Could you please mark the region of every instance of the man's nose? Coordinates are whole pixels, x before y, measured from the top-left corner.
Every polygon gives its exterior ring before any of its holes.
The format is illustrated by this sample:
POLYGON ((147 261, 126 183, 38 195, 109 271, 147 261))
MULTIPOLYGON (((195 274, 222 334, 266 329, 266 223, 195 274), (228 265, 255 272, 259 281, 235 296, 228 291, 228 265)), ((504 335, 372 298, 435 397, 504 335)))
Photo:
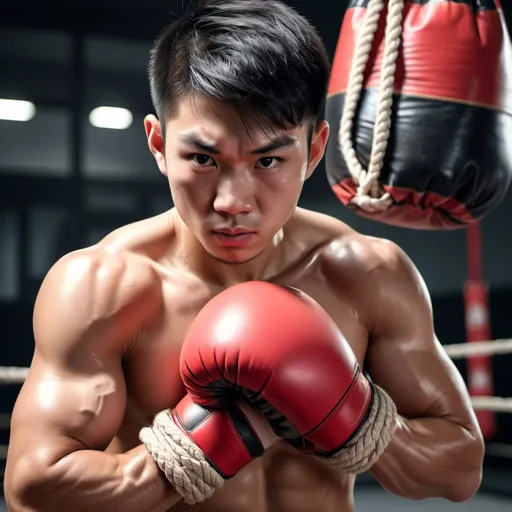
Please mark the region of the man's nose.
POLYGON ((251 213, 254 209, 255 205, 255 187, 254 180, 250 173, 244 170, 238 170, 227 173, 220 178, 218 184, 217 191, 213 206, 216 211, 223 214, 232 216, 251 213))

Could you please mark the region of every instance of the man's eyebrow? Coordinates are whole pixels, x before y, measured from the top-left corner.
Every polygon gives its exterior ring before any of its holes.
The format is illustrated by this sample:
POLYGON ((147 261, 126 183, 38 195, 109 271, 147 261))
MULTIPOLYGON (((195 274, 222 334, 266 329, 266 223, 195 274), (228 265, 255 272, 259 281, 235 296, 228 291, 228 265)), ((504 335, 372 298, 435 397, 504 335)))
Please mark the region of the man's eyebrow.
MULTIPOLYGON (((270 140, 270 142, 264 146, 251 151, 251 154, 265 154, 276 150, 295 145, 297 141, 296 137, 286 134, 282 134, 270 140)), ((195 133, 189 133, 187 134, 182 134, 178 137, 180 141, 188 145, 193 146, 199 150, 214 154, 219 154, 222 152, 216 146, 203 140, 195 133)))
POLYGON ((208 143, 202 140, 197 134, 193 133, 189 133, 187 134, 183 134, 179 135, 179 140, 184 143, 188 145, 193 146, 199 150, 208 152, 214 154, 220 154, 220 150, 214 145, 208 143))
POLYGON ((293 136, 286 134, 282 134, 273 139, 270 139, 270 143, 262 147, 255 150, 251 151, 252 154, 263 154, 280 149, 292 146, 296 144, 297 138, 293 136))

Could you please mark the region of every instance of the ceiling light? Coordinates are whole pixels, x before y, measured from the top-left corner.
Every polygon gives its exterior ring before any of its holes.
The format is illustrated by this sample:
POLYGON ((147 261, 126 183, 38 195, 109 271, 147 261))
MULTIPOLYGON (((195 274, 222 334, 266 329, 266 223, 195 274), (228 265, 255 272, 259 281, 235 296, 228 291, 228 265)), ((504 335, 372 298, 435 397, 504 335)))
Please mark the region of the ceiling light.
POLYGON ((122 130, 130 127, 133 121, 133 115, 129 110, 122 108, 101 106, 103 107, 98 107, 91 111, 89 116, 89 120, 92 125, 98 128, 102 128, 122 130))
POLYGON ((8 99, 0 99, 0 120, 21 121, 23 122, 31 120, 35 116, 36 110, 35 105, 32 103, 27 101, 8 99))

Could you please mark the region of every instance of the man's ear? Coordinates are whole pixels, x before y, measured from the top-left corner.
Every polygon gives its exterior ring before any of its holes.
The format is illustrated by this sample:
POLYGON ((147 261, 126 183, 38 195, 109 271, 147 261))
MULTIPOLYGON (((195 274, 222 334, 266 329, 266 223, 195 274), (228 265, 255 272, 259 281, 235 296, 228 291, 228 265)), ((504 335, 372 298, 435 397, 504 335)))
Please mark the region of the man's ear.
POLYGON ((147 115, 144 120, 144 126, 150 151, 154 157, 160 171, 163 175, 167 176, 167 171, 165 157, 165 150, 161 123, 155 115, 147 115))
POLYGON ((322 120, 317 123, 314 129, 312 137, 308 167, 306 175, 306 180, 310 177, 322 159, 324 155, 330 132, 330 127, 326 120, 322 120))

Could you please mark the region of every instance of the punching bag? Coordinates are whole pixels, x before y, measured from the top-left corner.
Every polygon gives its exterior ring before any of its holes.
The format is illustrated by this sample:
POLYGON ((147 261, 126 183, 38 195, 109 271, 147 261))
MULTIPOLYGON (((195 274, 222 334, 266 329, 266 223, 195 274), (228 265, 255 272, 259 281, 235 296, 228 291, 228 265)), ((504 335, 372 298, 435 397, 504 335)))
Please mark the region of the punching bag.
POLYGON ((326 166, 329 183, 341 202, 361 215, 388 224, 419 229, 452 229, 464 227, 482 218, 496 207, 506 194, 512 175, 512 48, 499 0, 349 0, 334 59, 326 107, 326 118, 332 129, 326 153, 326 166))

